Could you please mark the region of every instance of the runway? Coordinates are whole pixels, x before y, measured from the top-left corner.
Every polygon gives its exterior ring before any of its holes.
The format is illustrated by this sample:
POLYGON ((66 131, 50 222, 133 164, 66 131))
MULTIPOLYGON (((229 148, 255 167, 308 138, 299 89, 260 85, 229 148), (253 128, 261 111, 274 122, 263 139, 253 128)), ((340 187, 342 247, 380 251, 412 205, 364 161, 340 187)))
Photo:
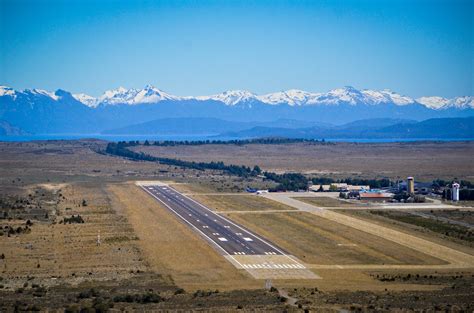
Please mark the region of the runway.
POLYGON ((230 262, 237 268, 245 270, 256 279, 319 279, 320 277, 308 269, 295 257, 273 244, 223 216, 214 212, 195 200, 179 192, 170 186, 160 182, 136 182, 140 187, 189 226, 206 240, 230 262))
POLYGON ((140 187, 165 206, 194 229, 218 247, 224 254, 235 255, 282 255, 286 253, 281 249, 224 217, 215 213, 208 208, 196 201, 180 193, 171 187, 166 185, 149 185, 140 187))

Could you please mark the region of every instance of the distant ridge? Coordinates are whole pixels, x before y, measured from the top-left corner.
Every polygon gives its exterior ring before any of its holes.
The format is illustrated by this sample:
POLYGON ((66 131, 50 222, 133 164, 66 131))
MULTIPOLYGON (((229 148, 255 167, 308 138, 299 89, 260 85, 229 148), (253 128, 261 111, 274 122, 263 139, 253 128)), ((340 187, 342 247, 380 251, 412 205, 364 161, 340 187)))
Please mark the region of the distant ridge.
POLYGON ((291 129, 293 128, 308 127, 314 126, 317 123, 283 119, 272 122, 238 122, 230 121, 214 118, 168 118, 166 119, 159 119, 147 122, 109 130, 105 130, 102 134, 119 134, 142 135, 173 134, 217 134, 228 131, 238 131, 258 126, 275 127, 279 126, 291 129))
POLYGON ((74 94, 60 89, 53 93, 39 89, 30 89, 19 91, 0 85, 0 118, 31 134, 74 134, 123 133, 127 130, 136 134, 141 126, 147 133, 154 127, 156 132, 171 131, 170 118, 191 119, 185 123, 175 127, 174 132, 203 132, 220 133, 245 130, 254 127, 276 127, 298 129, 313 126, 322 127, 327 124, 340 125, 362 119, 394 119, 419 121, 432 118, 450 118, 474 116, 474 97, 468 96, 446 99, 438 97, 424 97, 415 99, 387 90, 359 90, 352 87, 338 88, 325 93, 312 93, 295 89, 258 96, 247 91, 229 91, 209 96, 185 97, 175 96, 149 85, 142 89, 127 89, 122 87, 105 92, 102 96, 96 98, 83 94, 74 94), (159 119, 162 125, 145 124, 159 119), (294 121, 292 126, 285 125, 281 120, 294 121), (229 121, 223 124, 217 120, 229 121), (163 126, 168 123, 167 129, 163 126))
POLYGON ((474 117, 469 117, 465 118, 448 118, 430 119, 420 122, 407 120, 373 119, 361 120, 339 126, 327 127, 323 127, 319 126, 315 127, 295 129, 262 127, 256 127, 238 132, 229 132, 220 134, 225 137, 244 138, 278 137, 295 138, 320 139, 351 139, 388 139, 392 138, 401 139, 434 139, 438 138, 467 139, 474 139, 474 117))
POLYGON ((22 129, 10 124, 10 123, 6 121, 0 120, 0 136, 21 136, 28 135, 28 133, 23 130, 22 129))

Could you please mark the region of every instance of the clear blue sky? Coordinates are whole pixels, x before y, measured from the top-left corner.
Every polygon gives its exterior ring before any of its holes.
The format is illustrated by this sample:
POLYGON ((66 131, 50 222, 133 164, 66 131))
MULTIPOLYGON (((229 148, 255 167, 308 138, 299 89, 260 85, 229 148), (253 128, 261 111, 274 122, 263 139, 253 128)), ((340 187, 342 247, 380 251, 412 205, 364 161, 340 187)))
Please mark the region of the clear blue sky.
POLYGON ((83 92, 96 96, 105 90, 120 86, 140 88, 149 83, 168 92, 179 95, 204 95, 231 89, 246 89, 258 94, 295 88, 311 91, 326 91, 333 88, 349 85, 359 88, 379 89, 388 88, 408 96, 437 95, 447 97, 474 94, 474 43, 473 1, 387 1, 241 1, 44 1, 0 0, 0 83, 17 89, 38 88, 53 90, 60 88, 75 92, 83 92))

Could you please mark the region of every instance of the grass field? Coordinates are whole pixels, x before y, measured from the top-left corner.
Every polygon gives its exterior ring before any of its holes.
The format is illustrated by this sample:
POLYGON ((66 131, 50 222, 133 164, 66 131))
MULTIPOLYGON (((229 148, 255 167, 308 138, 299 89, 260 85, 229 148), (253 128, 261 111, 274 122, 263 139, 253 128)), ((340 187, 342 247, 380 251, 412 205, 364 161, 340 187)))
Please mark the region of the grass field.
MULTIPOLYGON (((55 284, 51 277, 61 277, 63 282, 77 284, 87 280, 125 279, 133 276, 136 271, 147 271, 147 266, 140 257, 135 233, 128 222, 114 211, 106 193, 103 188, 94 184, 79 184, 72 185, 62 184, 59 192, 66 198, 56 206, 54 211, 48 211, 53 222, 32 220, 31 233, 19 234, 9 236, 5 234, 0 237, 0 250, 6 257, 1 261, 3 282, 6 288, 13 289, 18 288, 26 282, 41 284, 55 284), (69 224, 63 223, 63 219, 79 213, 85 222, 78 224, 69 224), (97 237, 100 233, 102 243, 97 246, 97 237), (85 198, 87 206, 80 205, 85 198), (28 277, 36 277, 32 282, 28 277)), ((8 224, 17 226, 25 224, 25 220, 0 220, 2 228, 8 224)))
POLYGON ((439 264, 444 263, 439 260, 400 245, 349 227, 317 217, 309 213, 277 213, 272 215, 262 214, 243 215, 239 214, 229 214, 230 217, 238 222, 264 236, 284 249, 292 253, 306 263, 317 264, 439 264))
POLYGON ((405 223, 412 224, 446 236, 457 238, 463 241, 466 241, 471 247, 474 243, 474 232, 467 227, 462 226, 444 222, 430 218, 423 217, 419 216, 414 216, 408 212, 390 211, 371 211, 370 214, 376 214, 405 223))
POLYGON ((429 181, 438 178, 474 180, 474 167, 470 155, 474 155, 474 142, 416 142, 414 143, 381 143, 377 144, 357 143, 336 143, 332 145, 293 144, 281 145, 213 145, 162 147, 151 146, 147 147, 141 146, 134 149, 158 156, 205 162, 214 161, 251 166, 258 165, 266 170, 279 171, 296 171, 336 177, 358 176, 371 178, 378 177, 388 177, 394 179, 399 177, 415 176, 415 178, 429 181))
MULTIPOLYGON (((401 221, 394 218, 390 218, 381 214, 374 214, 367 210, 355 210, 352 209, 348 210, 339 210, 336 212, 367 221, 396 230, 435 242, 440 244, 469 254, 474 255, 472 244, 467 241, 451 236, 447 236, 442 233, 433 231, 428 228, 418 225, 401 221)), ((446 217, 450 217, 449 213, 445 212, 442 216, 446 217)), ((452 211, 456 216, 456 211, 452 211)))
POLYGON ((294 197, 294 199, 308 203, 316 206, 323 207, 354 207, 361 206, 361 204, 353 203, 332 198, 328 197, 294 197))
POLYGON ((257 211, 280 210, 296 210, 293 208, 274 201, 255 195, 247 194, 241 195, 194 195, 193 198, 204 204, 210 208, 216 211, 257 211))

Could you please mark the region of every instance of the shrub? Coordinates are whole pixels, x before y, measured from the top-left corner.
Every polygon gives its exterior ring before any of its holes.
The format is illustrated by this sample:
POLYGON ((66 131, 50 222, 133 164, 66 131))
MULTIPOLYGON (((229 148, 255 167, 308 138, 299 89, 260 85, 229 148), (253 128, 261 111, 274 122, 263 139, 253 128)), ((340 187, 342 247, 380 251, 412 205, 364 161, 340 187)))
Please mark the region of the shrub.
POLYGON ((70 217, 69 218, 65 217, 63 220, 64 224, 69 223, 69 224, 74 223, 84 223, 84 221, 82 217, 78 214, 77 216, 73 215, 70 217))
POLYGON ((177 289, 174 293, 176 295, 180 294, 184 294, 185 292, 186 291, 182 288, 177 289))

